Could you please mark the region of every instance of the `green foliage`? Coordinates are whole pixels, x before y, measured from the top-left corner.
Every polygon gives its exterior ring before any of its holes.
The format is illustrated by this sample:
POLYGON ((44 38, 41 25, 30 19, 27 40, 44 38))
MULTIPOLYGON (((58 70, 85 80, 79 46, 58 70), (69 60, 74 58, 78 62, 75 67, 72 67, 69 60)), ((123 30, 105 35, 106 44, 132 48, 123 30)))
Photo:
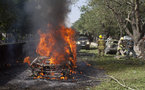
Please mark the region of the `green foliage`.
MULTIPOLYGON (((126 27, 125 25, 127 22, 126 18, 128 17, 129 13, 132 13, 133 9, 134 9, 132 5, 133 5, 133 0, 127 0, 129 1, 123 0, 90 0, 90 1, 87 6, 83 6, 81 9, 82 13, 81 17, 78 21, 74 23, 73 27, 77 30, 82 33, 84 33, 88 32, 93 33, 98 35, 99 34, 103 34, 108 36, 109 35, 113 35, 115 37, 120 37, 120 35, 126 35, 126 32, 124 27, 126 27), (109 8, 107 5, 107 3, 110 6, 109 8)), ((140 2, 140 8, 139 13, 140 11, 140 16, 142 23, 145 23, 145 1, 143 0, 139 0, 140 2)), ((130 33, 133 33, 132 27, 128 22, 127 27, 128 28, 130 33)), ((129 18, 130 19, 136 15, 132 14, 131 15, 129 18)))
MULTIPOLYGON (((13 33, 18 32, 18 33, 22 32, 20 28, 22 27, 22 23, 23 21, 21 20, 24 20, 25 13, 24 12, 24 5, 27 0, 1 0, 0 3, 0 32, 4 32, 7 33, 11 32, 13 33)), ((25 20, 24 22, 26 23, 25 20)))
POLYGON ((114 35, 114 33, 117 37, 118 36, 119 30, 120 29, 116 26, 118 26, 116 22, 116 18, 115 20, 114 17, 111 12, 107 9, 103 2, 104 1, 98 0, 94 1, 88 2, 90 3, 86 6, 83 6, 81 9, 82 13, 81 17, 78 21, 74 23, 73 27, 77 30, 82 33, 92 33, 96 35, 102 34, 109 35, 114 35))
POLYGON ((5 32, 3 31, 7 32, 5 31, 8 30, 11 25, 11 23, 14 23, 16 19, 15 14, 17 14, 13 11, 12 6, 13 8, 13 2, 10 0, 2 0, 0 3, 0 28, 1 32, 5 32), (9 4, 10 3, 12 4, 9 4))

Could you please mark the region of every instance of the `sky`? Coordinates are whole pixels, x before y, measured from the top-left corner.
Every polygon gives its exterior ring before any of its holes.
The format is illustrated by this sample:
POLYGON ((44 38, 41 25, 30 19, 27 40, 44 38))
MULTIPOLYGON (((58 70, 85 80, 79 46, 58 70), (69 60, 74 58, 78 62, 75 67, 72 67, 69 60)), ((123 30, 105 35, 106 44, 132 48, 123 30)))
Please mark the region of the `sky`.
POLYGON ((70 26, 76 21, 80 18, 81 12, 80 11, 80 7, 87 4, 87 2, 86 4, 87 0, 79 0, 77 3, 72 5, 71 7, 71 11, 68 15, 68 21, 67 19, 68 26, 70 26))

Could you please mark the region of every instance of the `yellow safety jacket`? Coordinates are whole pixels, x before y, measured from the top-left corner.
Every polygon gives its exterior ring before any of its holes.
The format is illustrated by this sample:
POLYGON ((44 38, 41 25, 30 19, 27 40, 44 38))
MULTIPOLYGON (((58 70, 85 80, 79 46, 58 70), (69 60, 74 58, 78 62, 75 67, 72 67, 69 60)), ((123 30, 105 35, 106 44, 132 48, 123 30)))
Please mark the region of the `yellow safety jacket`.
POLYGON ((102 49, 101 50, 105 49, 105 41, 103 39, 99 39, 98 42, 98 49, 102 49))
POLYGON ((123 41, 119 40, 117 50, 122 50, 123 48, 123 41))

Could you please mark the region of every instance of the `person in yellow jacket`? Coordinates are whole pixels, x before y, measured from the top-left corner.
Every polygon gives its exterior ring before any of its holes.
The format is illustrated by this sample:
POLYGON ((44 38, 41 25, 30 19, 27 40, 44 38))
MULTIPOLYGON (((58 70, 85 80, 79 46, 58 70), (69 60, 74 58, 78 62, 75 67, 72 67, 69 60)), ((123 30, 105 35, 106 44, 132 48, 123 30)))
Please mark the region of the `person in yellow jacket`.
POLYGON ((117 51, 117 55, 122 54, 120 55, 124 56, 124 50, 123 52, 124 46, 124 41, 123 43, 124 38, 122 37, 121 37, 118 43, 117 51))
POLYGON ((99 56, 104 56, 105 43, 105 39, 104 41, 102 35, 99 35, 99 39, 97 43, 98 45, 98 54, 99 56), (101 54, 102 52, 102 55, 101 54))

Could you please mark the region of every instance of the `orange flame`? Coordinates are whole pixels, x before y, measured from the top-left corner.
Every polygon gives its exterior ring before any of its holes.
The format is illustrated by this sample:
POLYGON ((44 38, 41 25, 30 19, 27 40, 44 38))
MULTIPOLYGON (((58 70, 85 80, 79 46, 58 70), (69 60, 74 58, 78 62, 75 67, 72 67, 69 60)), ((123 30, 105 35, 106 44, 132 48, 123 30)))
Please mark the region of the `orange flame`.
POLYGON ((26 63, 28 63, 30 65, 31 64, 30 59, 30 57, 26 57, 23 62, 26 63))
POLYGON ((43 33, 40 31, 39 30, 40 37, 40 41, 37 48, 36 52, 40 55, 42 56, 46 56, 50 57, 50 64, 59 64, 64 63, 68 61, 71 61, 75 67, 76 63, 76 44, 74 36, 75 38, 75 31, 69 28, 64 28, 66 27, 62 26, 57 30, 49 30, 48 33, 43 33))
MULTIPOLYGON (((72 69, 76 68, 76 46, 75 35, 75 31, 70 28, 66 28, 63 26, 60 27, 56 29, 58 30, 54 29, 56 30, 50 29, 52 30, 47 30, 47 33, 40 32, 42 31, 40 29, 39 31, 40 37, 40 41, 37 47, 36 52, 41 56, 45 56, 50 58, 46 60, 49 60, 50 64, 55 64, 53 65, 60 64, 65 64, 70 70, 70 75, 77 73, 72 69), (71 62, 71 66, 69 65, 71 62)), ((30 57, 26 57, 24 60, 24 63, 28 63, 30 66, 30 57)), ((40 72, 42 73, 38 73, 41 74, 37 76, 33 79, 42 78, 43 78, 44 74, 44 73, 40 72)), ((61 73, 62 77, 59 78, 59 79, 66 80, 69 78, 65 76, 64 75, 63 77, 63 73, 61 73)), ((50 73, 50 75, 54 76, 55 73, 50 73)), ((53 79, 57 79, 58 78, 51 78, 53 81, 53 79)), ((48 27, 51 27, 51 25, 48 25, 48 27)), ((44 61, 41 62, 45 63, 45 59, 44 61)), ((49 79, 49 78, 50 77, 46 78, 49 79)))

